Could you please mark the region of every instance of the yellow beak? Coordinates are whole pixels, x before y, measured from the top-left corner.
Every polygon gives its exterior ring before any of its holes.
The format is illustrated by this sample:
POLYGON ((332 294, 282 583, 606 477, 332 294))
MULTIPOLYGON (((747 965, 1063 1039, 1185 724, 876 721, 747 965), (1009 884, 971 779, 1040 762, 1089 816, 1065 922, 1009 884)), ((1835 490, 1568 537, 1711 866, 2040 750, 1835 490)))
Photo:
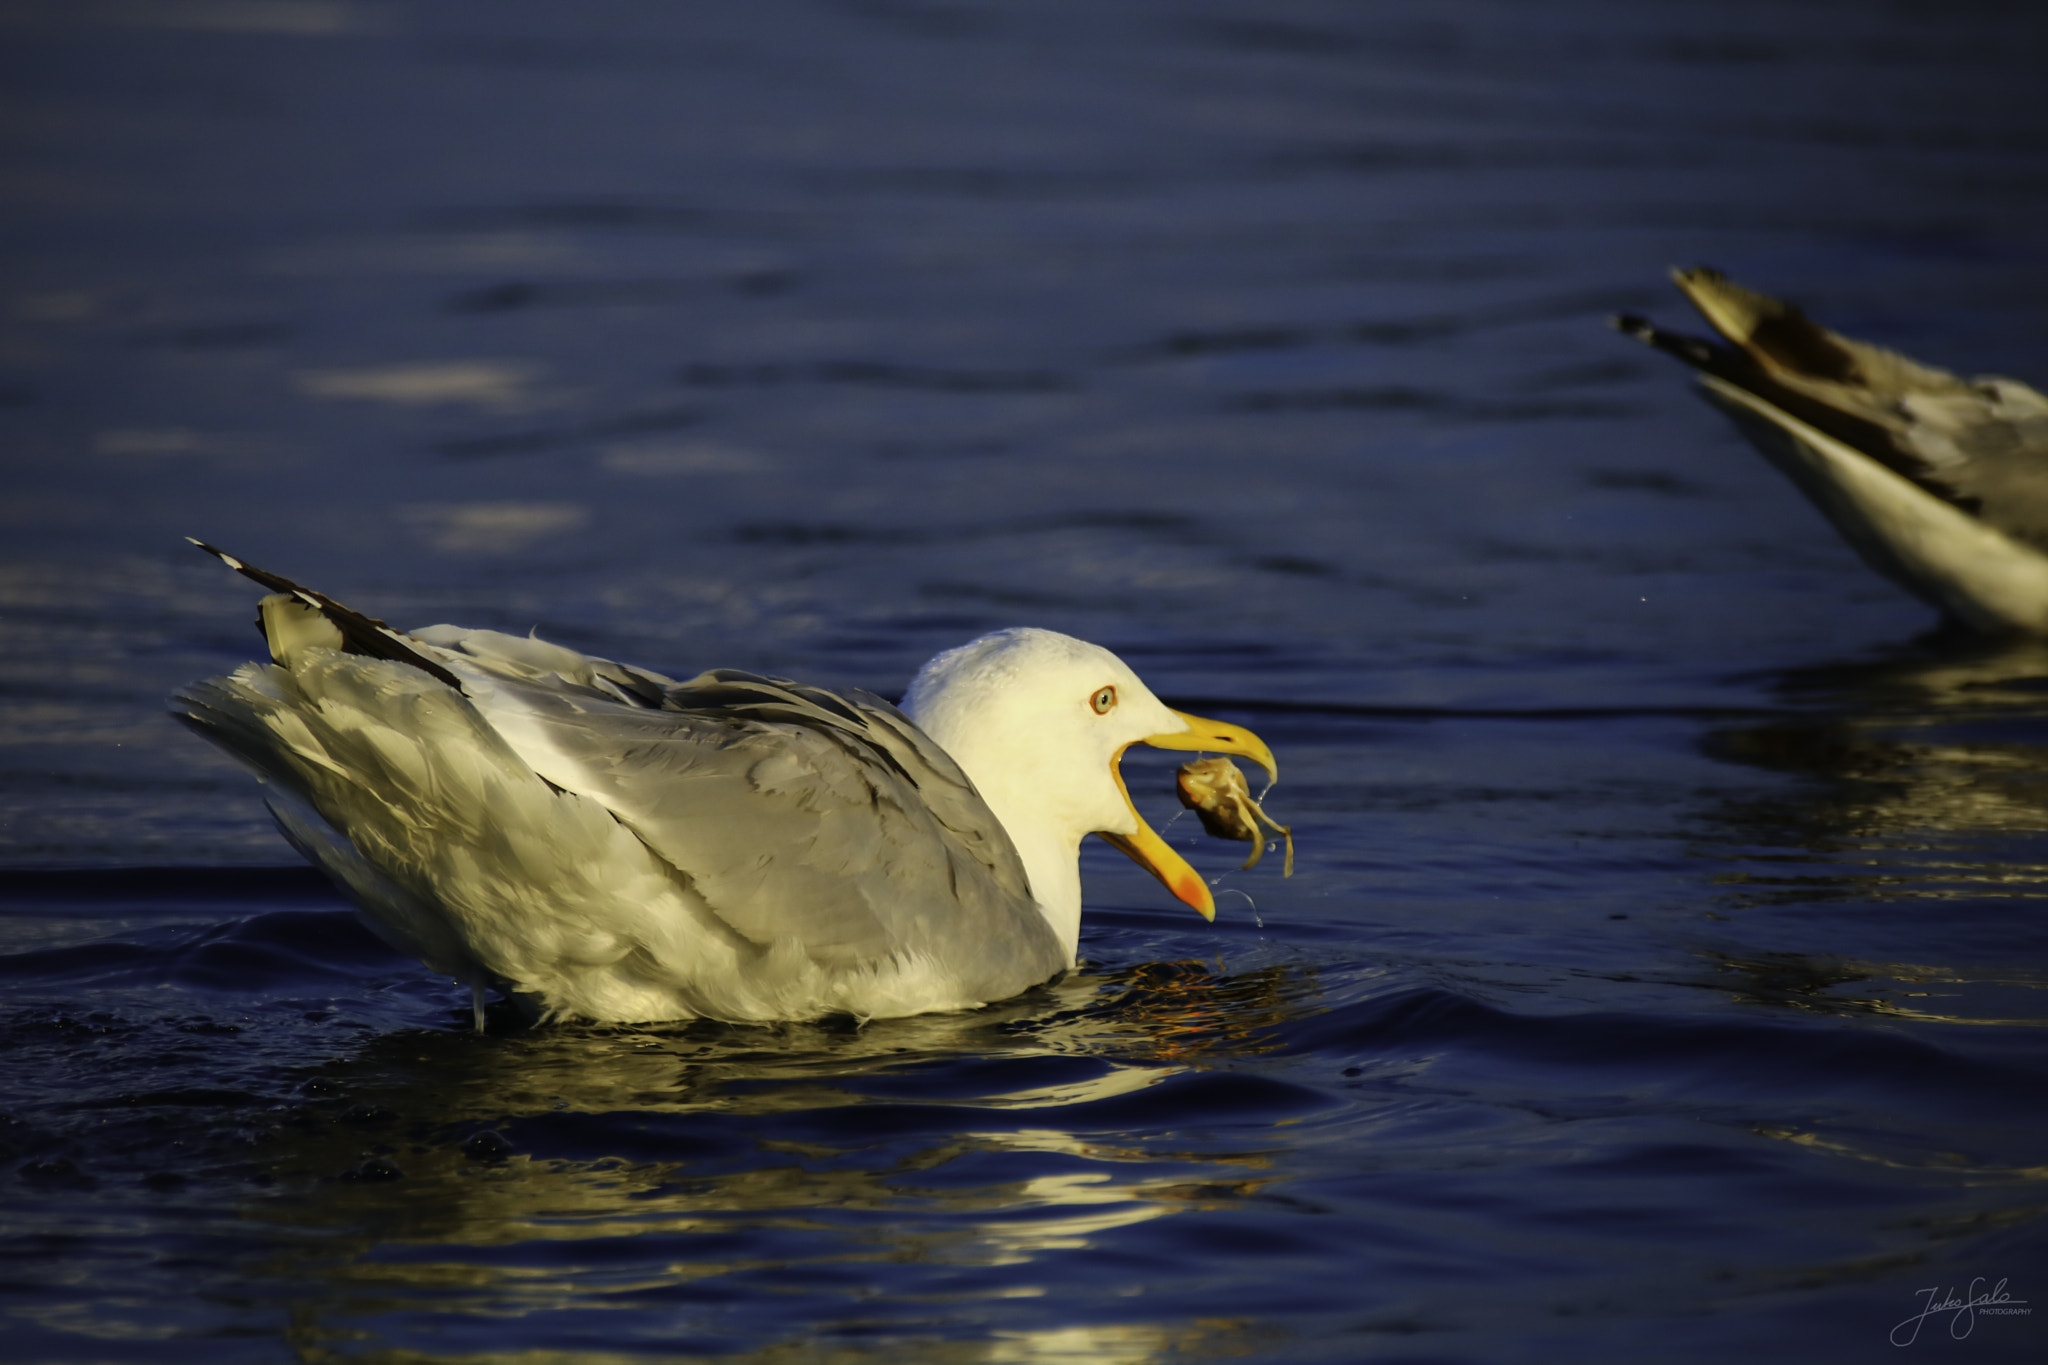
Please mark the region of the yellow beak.
MULTIPOLYGON (((1111 773, 1130 810, 1137 829, 1131 836, 1102 832, 1101 837, 1157 877, 1174 896, 1213 922, 1215 905, 1207 885, 1192 867, 1137 815, 1120 772, 1121 749, 1111 760, 1111 773)), ((1177 712, 1173 713, 1188 724, 1189 729, 1146 737, 1140 743, 1163 749, 1215 752, 1242 756, 1257 762, 1272 780, 1277 780, 1277 765, 1268 746, 1251 731, 1229 724, 1177 712)))

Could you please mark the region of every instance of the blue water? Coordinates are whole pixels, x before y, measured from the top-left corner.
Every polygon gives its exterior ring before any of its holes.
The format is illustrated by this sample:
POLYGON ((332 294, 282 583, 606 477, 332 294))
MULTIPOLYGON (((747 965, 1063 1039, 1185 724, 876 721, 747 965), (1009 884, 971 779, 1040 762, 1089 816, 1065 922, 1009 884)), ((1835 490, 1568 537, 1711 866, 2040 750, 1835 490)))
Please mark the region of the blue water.
MULTIPOLYGON (((1988 4, 1501 2, 516 4, 263 0, 0 8, 0 1104, 0 1358, 51 1361, 1474 1362, 2047 1359, 2048 647, 1971 645, 1866 569, 1668 366, 1603 326, 1616 310, 1687 321, 1663 269, 1703 261, 1924 361, 2048 382, 2048 9, 1988 4), (500 1006, 474 1037, 465 992, 379 945, 273 832, 246 776, 160 714, 169 688, 251 657, 251 591, 179 539, 196 534, 391 620, 525 630, 678 675, 729 665, 896 693, 930 653, 1004 624, 1049 625, 1115 647, 1164 696, 1258 729, 1283 764, 1268 808, 1296 830, 1297 874, 1169 826, 1220 891, 1210 927, 1110 849, 1090 847, 1080 971, 976 1014, 868 1024, 526 1028, 500 1006), (1999 1284, 2031 1314, 1931 1315, 1906 1347, 1888 1340, 1924 1296, 1999 1284)), ((1132 754, 1126 772, 1156 825, 1173 818, 1170 759, 1132 754)))

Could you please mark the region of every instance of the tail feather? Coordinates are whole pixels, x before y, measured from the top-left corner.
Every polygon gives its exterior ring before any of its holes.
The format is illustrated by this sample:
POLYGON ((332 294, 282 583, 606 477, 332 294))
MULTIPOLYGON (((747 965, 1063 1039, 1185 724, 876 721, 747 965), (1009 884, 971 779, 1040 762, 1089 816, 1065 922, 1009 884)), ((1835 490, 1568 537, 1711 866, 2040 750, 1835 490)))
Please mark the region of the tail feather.
MULTIPOLYGON (((215 557, 240 574, 278 594, 289 596, 320 614, 340 632, 343 651, 410 665, 419 669, 460 693, 463 689, 459 677, 412 646, 415 642, 380 619, 372 618, 282 576, 253 566, 203 541, 188 537, 191 543, 215 557)), ((279 655, 278 643, 266 628, 266 640, 271 643, 274 658, 279 655)), ((265 629, 265 619, 259 617, 259 629, 265 629)))
MULTIPOLYGON (((1680 360, 1696 370, 1756 396, 1879 461, 1947 501, 1955 501, 1955 492, 1930 478, 1925 459, 1896 442, 1893 432, 1880 420, 1842 400, 1854 394, 1837 379, 1808 377, 1786 366, 1787 356, 1805 355, 1824 371, 1839 370, 1831 344, 1839 340, 1792 308, 1744 290, 1742 300, 1775 305, 1779 310, 1754 328, 1770 332, 1778 351, 1770 354, 1753 344, 1751 332, 1723 332, 1728 344, 1665 329, 1633 314, 1610 317, 1613 328, 1680 360)), ((1719 317, 1699 301, 1706 288, 1721 282, 1715 272, 1703 268, 1674 274, 1718 330, 1729 309, 1723 308, 1719 317)))
POLYGON ((1726 367, 1733 363, 1734 356, 1728 349, 1696 337, 1659 328, 1648 319, 1632 314, 1619 314, 1609 317, 1609 323, 1614 329, 1678 358, 1695 368, 1706 370, 1726 367))

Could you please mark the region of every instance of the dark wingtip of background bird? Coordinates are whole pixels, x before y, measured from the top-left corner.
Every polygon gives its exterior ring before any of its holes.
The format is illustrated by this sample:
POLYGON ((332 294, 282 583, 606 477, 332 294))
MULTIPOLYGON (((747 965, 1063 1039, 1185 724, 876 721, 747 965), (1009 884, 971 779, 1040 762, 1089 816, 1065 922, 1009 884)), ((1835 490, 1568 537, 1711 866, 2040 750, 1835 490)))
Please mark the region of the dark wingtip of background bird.
POLYGON ((1688 364, 1700 369, 1713 369, 1717 363, 1725 365, 1734 359, 1734 354, 1703 339, 1662 329, 1647 319, 1633 314, 1613 314, 1608 319, 1609 325, 1614 329, 1658 350, 1674 356, 1688 364))

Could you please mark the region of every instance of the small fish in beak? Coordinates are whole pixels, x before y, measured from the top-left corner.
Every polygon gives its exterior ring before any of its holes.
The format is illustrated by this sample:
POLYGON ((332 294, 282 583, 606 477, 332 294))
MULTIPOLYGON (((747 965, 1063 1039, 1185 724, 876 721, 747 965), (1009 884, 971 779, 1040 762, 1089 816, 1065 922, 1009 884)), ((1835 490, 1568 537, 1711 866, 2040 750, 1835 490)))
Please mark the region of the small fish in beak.
POLYGON ((1274 822, 1251 795, 1243 774, 1230 758, 1220 756, 1189 762, 1178 769, 1177 789, 1182 805, 1196 812, 1206 832, 1214 837, 1254 843, 1253 853, 1240 870, 1249 870, 1260 861, 1265 851, 1266 829, 1284 837, 1286 850, 1283 876, 1292 876, 1294 854, 1291 829, 1274 822))

